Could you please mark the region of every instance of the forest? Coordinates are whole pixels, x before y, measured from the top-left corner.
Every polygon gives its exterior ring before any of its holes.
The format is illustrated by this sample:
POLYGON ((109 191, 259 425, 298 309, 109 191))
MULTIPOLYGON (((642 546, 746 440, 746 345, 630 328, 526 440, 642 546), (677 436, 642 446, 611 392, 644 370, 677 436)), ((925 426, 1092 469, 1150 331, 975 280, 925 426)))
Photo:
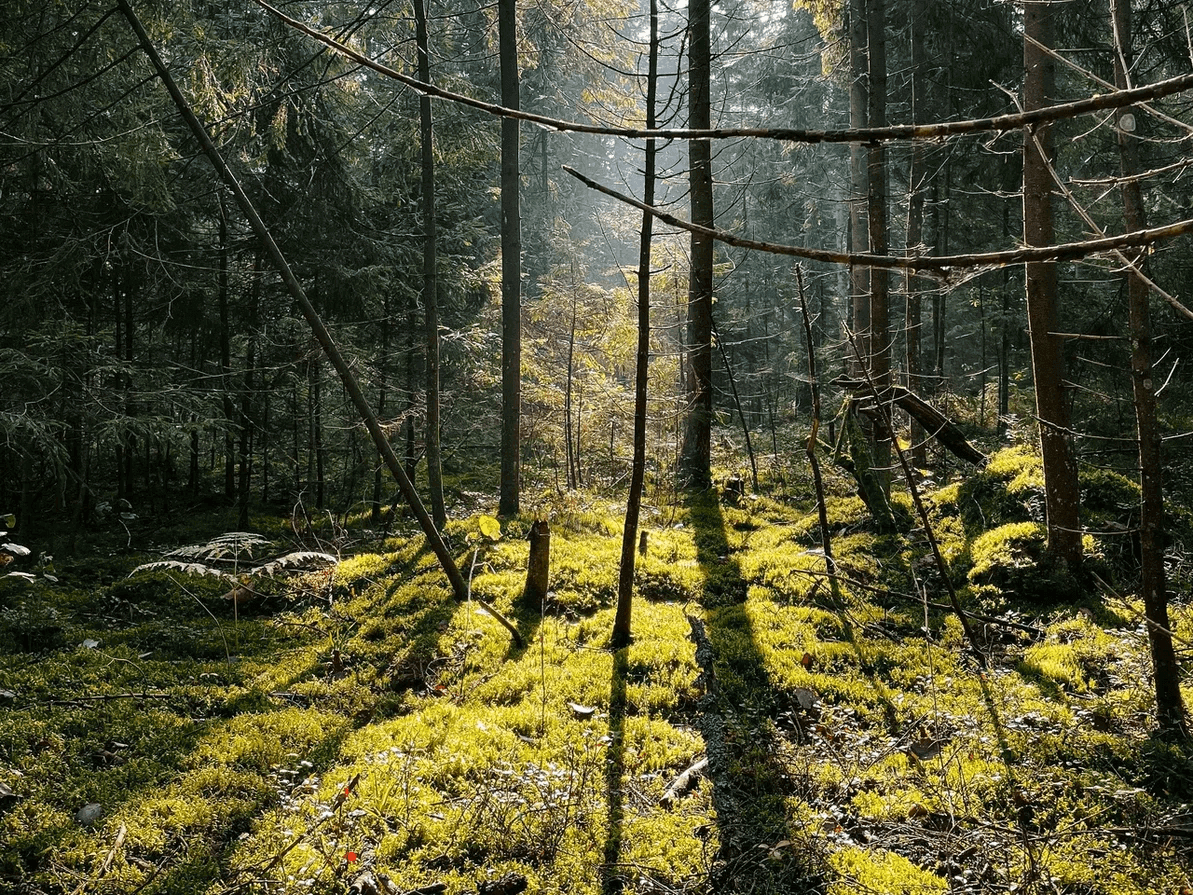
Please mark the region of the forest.
POLYGON ((378 0, 363 3, 299 0, 3 0, 0 12, 0 895, 684 893, 1010 893, 1098 895, 1193 892, 1193 750, 1187 713, 1193 589, 1193 304, 1184 287, 1193 280, 1193 29, 1187 4, 1168 0, 378 0))

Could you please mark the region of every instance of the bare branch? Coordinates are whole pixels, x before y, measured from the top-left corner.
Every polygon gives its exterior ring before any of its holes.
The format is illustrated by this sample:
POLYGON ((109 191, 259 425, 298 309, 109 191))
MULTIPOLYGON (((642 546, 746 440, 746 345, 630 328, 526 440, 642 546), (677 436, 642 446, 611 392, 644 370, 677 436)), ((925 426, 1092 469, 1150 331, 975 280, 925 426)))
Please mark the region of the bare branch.
POLYGON ((468 106, 493 115, 527 121, 557 131, 637 138, 700 140, 752 137, 799 143, 873 143, 899 140, 938 139, 956 135, 1008 131, 1038 124, 1149 101, 1193 89, 1193 72, 1130 90, 1114 91, 1026 112, 978 119, 917 125, 900 125, 878 128, 827 130, 740 127, 712 129, 652 129, 641 127, 617 127, 564 120, 490 103, 424 83, 380 63, 280 11, 263 0, 254 0, 257 4, 287 24, 357 63, 422 94, 468 106))
POLYGON ((726 231, 696 225, 597 183, 565 165, 564 170, 590 188, 651 214, 666 224, 691 232, 703 232, 726 244, 773 254, 797 257, 822 262, 881 268, 912 270, 934 275, 947 283, 955 270, 987 267, 992 269, 1014 264, 1045 261, 1074 260, 1145 245, 1193 232, 1193 218, 1160 227, 1128 232, 1114 236, 1049 246, 1025 247, 997 252, 942 256, 924 256, 902 257, 840 252, 756 241, 737 236, 726 231))

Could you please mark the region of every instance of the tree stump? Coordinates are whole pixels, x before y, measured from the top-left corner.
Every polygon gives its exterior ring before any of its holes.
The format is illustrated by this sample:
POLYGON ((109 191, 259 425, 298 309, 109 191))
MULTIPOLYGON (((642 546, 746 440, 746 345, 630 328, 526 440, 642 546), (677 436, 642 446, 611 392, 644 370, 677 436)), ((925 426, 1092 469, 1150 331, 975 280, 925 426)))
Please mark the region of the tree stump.
POLYGON ((530 551, 526 583, 522 599, 529 604, 542 607, 546 599, 549 583, 550 551, 550 532, 547 520, 536 520, 532 525, 529 536, 530 544, 530 551))

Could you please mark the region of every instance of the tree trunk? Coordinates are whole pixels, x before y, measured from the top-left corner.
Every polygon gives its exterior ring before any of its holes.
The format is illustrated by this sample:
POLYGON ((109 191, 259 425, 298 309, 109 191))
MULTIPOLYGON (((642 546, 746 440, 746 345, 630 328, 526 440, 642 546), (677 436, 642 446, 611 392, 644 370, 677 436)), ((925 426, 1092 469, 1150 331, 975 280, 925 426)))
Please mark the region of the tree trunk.
MULTIPOLYGON (((867 23, 865 0, 849 0, 848 9, 850 66, 850 128, 866 127, 869 108, 868 91, 868 65, 866 57, 867 23)), ((868 169, 865 147, 857 143, 850 143, 850 253, 860 253, 869 251, 869 229, 867 221, 868 169)), ((851 310, 849 328, 856 340, 857 350, 846 367, 859 376, 869 354, 870 311, 870 268, 850 266, 851 310)))
MULTIPOLYGON (((420 129, 424 233, 423 272, 423 300, 425 319, 426 357, 426 413, 425 446, 432 517, 437 528, 442 529, 447 524, 443 490, 440 436, 440 379, 437 265, 437 224, 435 202, 435 175, 432 110, 430 97, 424 94, 420 98, 420 129)), ((425 0, 414 0, 419 79, 424 83, 430 83, 430 67, 425 0)))
MULTIPOLYGON (((378 363, 378 395, 377 414, 380 419, 385 419, 388 384, 388 365, 390 352, 391 322, 390 294, 387 290, 383 299, 381 345, 381 351, 378 363)), ((373 490, 370 517, 373 525, 381 524, 382 510, 383 463, 379 461, 374 472, 373 490)))
MULTIPOLYGON (((1185 734, 1186 718, 1180 687, 1180 675, 1170 627, 1164 555, 1164 519, 1161 440, 1156 413, 1156 396, 1152 374, 1151 328, 1148 285, 1140 275, 1127 273, 1132 382, 1138 434, 1141 481, 1140 534, 1141 558, 1141 591, 1147 620, 1159 725, 1165 732, 1185 734)), ((1143 169, 1139 156, 1136 117, 1132 108, 1118 109, 1117 137, 1120 156, 1125 223, 1129 230, 1147 227, 1143 196, 1137 176, 1143 169)), ((1132 53, 1130 0, 1111 0, 1114 37, 1116 88, 1127 89, 1132 53)), ((1141 266, 1145 255, 1141 252, 1134 261, 1141 266)))
MULTIPOLYGON (((922 371, 922 303, 916 276, 909 270, 904 280, 905 300, 905 364, 907 389, 916 393, 922 391, 921 377, 922 371)), ((923 238, 924 192, 923 188, 926 148, 923 141, 915 141, 912 146, 908 175, 908 205, 906 229, 906 253, 910 256, 920 253, 923 238)), ((924 44, 924 24, 926 17, 926 0, 914 0, 911 11, 910 27, 912 66, 911 74, 912 82, 911 114, 913 123, 921 123, 927 103, 927 56, 924 44)), ((910 456, 914 465, 923 468, 927 461, 923 428, 913 418, 910 427, 910 456)))
MULTIPOLYGON (((502 288, 502 423, 499 515, 517 515, 520 505, 520 395, 521 349, 520 341, 521 247, 519 194, 519 129, 517 120, 505 117, 501 124, 502 288)), ((518 62, 517 58, 515 0, 498 0, 498 27, 502 104, 511 109, 519 109, 518 62)))
POLYGON ((235 472, 235 457, 233 423, 236 417, 235 408, 231 392, 231 342, 229 266, 229 238, 225 205, 222 198, 219 205, 219 245, 218 304, 220 324, 220 382, 224 419, 224 496, 229 499, 234 498, 236 485, 235 472))
MULTIPOLYGON (((630 481, 620 560, 617 604, 611 639, 612 647, 619 648, 628 645, 632 636, 631 618, 635 559, 634 545, 637 537, 644 480, 646 441, 650 330, 650 284, 653 229, 653 216, 644 212, 641 224, 637 289, 638 311, 638 335, 636 359, 633 446, 630 481)), ((650 29, 646 101, 646 128, 656 128, 656 108, 658 71, 658 0, 650 0, 650 29)), ((653 206, 655 193, 656 140, 648 139, 645 145, 643 202, 653 206)), ((646 532, 642 532, 644 554, 646 532)))
MULTIPOLYGON (((711 431, 713 412, 712 366, 712 320, 714 241, 710 235, 692 233, 690 241, 690 265, 686 349, 688 369, 687 392, 688 404, 685 419, 680 478, 685 487, 696 489, 707 488, 711 483, 711 431)), ((706 129, 711 127, 710 79, 711 70, 710 0, 689 0, 689 128, 706 129)), ((713 192, 710 141, 692 139, 688 142, 691 216, 692 223, 710 228, 714 226, 713 192)))
MULTIPOLYGON (((1057 268, 1054 262, 1026 263, 1026 296, 1036 402, 1045 485, 1048 551, 1055 559, 1075 570, 1081 563, 1081 538, 1077 470, 1069 435, 1070 416, 1064 382, 1063 340, 1056 333, 1058 315, 1057 300, 1057 268)), ((1050 170, 1054 139, 1051 125, 1046 124, 1025 130, 1023 184, 1024 241, 1027 246, 1041 246, 1053 243, 1052 198, 1053 183, 1050 170)), ((1029 111, 1047 106, 1051 102, 1055 76, 1054 60, 1041 48, 1052 46, 1054 6, 1035 2, 1024 5, 1024 108, 1029 111)))
POLYGON ((527 576, 522 598, 527 605, 541 609, 547 597, 549 586, 550 552, 550 533, 548 520, 536 520, 532 525, 529 536, 530 547, 527 576))
MULTIPOLYGON (((891 359, 889 324, 889 270, 875 268, 870 270, 870 323, 868 364, 872 381, 881 401, 885 401, 891 382, 891 359)), ((885 33, 885 0, 867 0, 867 53, 869 78, 867 127, 882 127, 886 126, 887 72, 885 33)), ((881 255, 888 254, 887 211, 887 172, 885 142, 873 143, 867 150, 868 188, 868 223, 870 252, 881 255)), ((879 415, 879 424, 874 427, 874 464, 880 484, 888 492, 890 487, 891 439, 893 435, 882 421, 891 419, 891 414, 885 411, 879 415)))
POLYGON ((314 459, 314 470, 316 507, 321 510, 325 507, 325 474, 326 458, 322 422, 322 382, 321 359, 316 356, 311 359, 308 369, 309 376, 311 425, 310 432, 309 456, 314 459))
POLYGON ((578 486, 577 453, 574 444, 572 426, 572 396, 574 376, 574 350, 577 315, 577 300, 573 281, 572 316, 568 345, 567 365, 564 400, 565 458, 567 466, 567 481, 569 489, 574 489, 578 486))

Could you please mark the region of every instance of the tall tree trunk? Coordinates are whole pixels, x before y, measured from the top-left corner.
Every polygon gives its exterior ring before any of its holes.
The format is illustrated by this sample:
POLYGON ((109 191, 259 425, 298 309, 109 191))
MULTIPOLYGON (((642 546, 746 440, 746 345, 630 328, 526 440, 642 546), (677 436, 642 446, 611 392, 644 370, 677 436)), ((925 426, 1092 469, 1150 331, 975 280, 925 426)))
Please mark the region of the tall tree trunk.
POLYGON ((579 483, 577 453, 572 430, 572 396, 574 376, 574 351, 577 316, 577 301, 575 284, 573 279, 572 312, 571 326, 569 336, 564 400, 565 432, 565 447, 567 471, 567 481, 569 489, 575 489, 579 483))
MULTIPOLYGON (((426 360, 426 413, 425 446, 432 517, 437 528, 442 529, 446 523, 446 511, 444 502, 440 437, 440 362, 437 261, 437 223, 435 203, 435 173, 432 108, 430 96, 420 96, 420 139, 421 147, 424 237, 423 268, 423 301, 425 318, 426 360)), ((427 28, 426 0, 414 0, 419 80, 430 84, 429 40, 427 28)))
MULTIPOLYGON (((711 484, 711 431, 713 412, 712 364, 712 320, 714 241, 708 234, 692 233, 690 241, 690 267, 687 324, 688 405, 685 419, 680 478, 685 486, 693 489, 706 488, 711 484)), ((710 0, 690 0, 688 29, 689 49, 689 128, 706 129, 711 127, 710 81, 711 71, 710 0)), ((692 223, 710 228, 714 226, 713 192, 710 142, 706 140, 688 140, 691 219, 692 223)))
MULTIPOLYGON (((1064 382, 1063 342, 1056 329, 1058 319, 1057 268, 1054 262, 1026 263, 1026 296, 1034 382, 1045 486, 1048 550, 1055 559, 1075 569, 1081 564, 1081 545, 1077 470, 1069 435, 1070 416, 1064 382)), ((1029 246, 1043 246, 1054 242, 1052 211, 1053 181, 1049 170, 1055 141, 1051 124, 1025 130, 1023 181, 1024 243, 1029 246)), ((1054 5, 1032 1, 1024 6, 1024 109, 1031 110, 1047 106, 1051 101, 1055 78, 1055 64, 1044 48, 1052 46, 1054 5)))
MULTIPOLYGON (((519 192, 519 128, 516 119, 502 118, 501 131, 502 284, 502 422, 499 515, 516 515, 520 506, 520 415, 521 335, 520 321, 521 287, 521 246, 519 192)), ((502 105, 515 110, 520 107, 516 34, 516 0, 498 0, 498 28, 502 105)))
MULTIPOLYGON (((613 647, 619 648, 630 643, 635 554, 644 480, 646 441, 650 330, 650 287, 653 216, 644 212, 641 225, 637 291, 638 307, 638 335, 636 359, 633 452, 619 572, 618 598, 611 640, 613 647)), ((658 0, 650 0, 650 28, 646 101, 646 128, 656 128, 656 109, 658 70, 658 0)), ((654 139, 647 139, 645 148, 643 202, 653 206, 655 193, 656 144, 654 139)))
POLYGON ((224 496, 229 499, 234 498, 236 485, 235 472, 235 439, 233 426, 236 415, 231 389, 231 343, 229 263, 230 250, 226 208, 222 197, 219 204, 219 242, 218 303, 220 326, 219 336, 220 346, 220 382, 225 429, 224 442, 224 496))
POLYGON ((417 303, 413 293, 408 293, 408 301, 406 309, 406 327, 407 341, 405 353, 405 385, 407 397, 405 412, 405 455, 404 460, 406 475, 415 485, 417 464, 415 419, 417 404, 417 385, 418 377, 416 371, 417 343, 417 303))
MULTIPOLYGON (((891 354, 889 326, 889 271, 882 268, 870 269, 870 324, 868 361, 872 380, 881 400, 885 402, 891 381, 891 354)), ((867 0, 868 115, 867 127, 882 127, 886 126, 887 76, 885 29, 885 0, 867 0)), ((888 255, 887 208, 887 172, 885 143, 878 141, 867 149, 868 189, 868 223, 870 252, 880 255, 888 255)), ((883 423, 874 427, 874 466, 883 489, 890 492, 891 434, 883 423)), ((891 413, 879 414, 881 420, 891 420, 891 413)))
POLYGON ((313 356, 309 365, 310 386, 311 437, 308 454, 314 459, 314 468, 316 507, 321 510, 325 507, 326 491, 325 487, 326 455, 322 422, 323 409, 322 392, 322 365, 320 356, 313 356))
MULTIPOLYGON (((1132 349, 1131 373, 1138 434, 1141 483, 1140 532, 1141 558, 1141 591, 1147 619, 1159 726, 1168 733, 1186 733, 1186 716, 1180 688, 1180 675, 1170 627, 1164 553, 1164 516, 1161 449, 1162 445, 1156 411, 1156 395, 1153 382, 1149 287, 1141 275, 1127 273, 1130 336, 1132 349)), ((1138 176, 1144 168, 1139 159, 1137 118, 1132 107, 1118 110, 1117 135, 1123 181, 1122 190, 1125 223, 1128 229, 1143 229, 1148 225, 1138 176)), ((1130 0, 1111 0, 1112 24, 1114 34, 1116 87, 1127 90, 1132 56, 1130 0)), ((1136 259, 1136 264, 1143 264, 1143 252, 1136 259)))
MULTIPOLYGON (((907 389, 917 394, 922 393, 922 302, 917 279, 909 269, 904 280, 905 302, 905 359, 907 389)), ((924 23, 927 15, 926 0, 913 0, 909 25, 910 29, 912 65, 911 75, 912 81, 911 114, 913 122, 922 122, 927 104, 927 56, 924 43, 924 23)), ((927 151, 923 141, 914 141, 908 172, 908 206, 906 226, 906 252, 909 256, 920 253, 923 238, 925 157, 927 151)), ((926 466, 926 437, 922 426, 912 418, 910 425, 910 456, 915 466, 926 466)))
MULTIPOLYGON (((866 0, 849 0, 848 7, 850 70, 850 127, 865 128, 869 109, 867 84, 869 78, 866 54, 867 29, 866 0)), ((850 253, 860 253, 869 251, 869 229, 867 221, 868 173, 866 150, 860 143, 850 143, 850 253)), ((850 266, 851 311, 849 327, 855 337, 858 350, 850 360, 849 366, 855 376, 861 376, 865 360, 869 355, 870 311, 870 268, 850 266)))
MULTIPOLYGON (((390 294, 388 289, 383 297, 381 348, 378 373, 378 395, 377 414, 380 419, 385 418, 388 389, 388 364, 390 352, 391 322, 390 294)), ((371 523, 377 525, 381 523, 382 505, 383 463, 378 453, 378 462, 375 468, 371 509, 371 523)))

